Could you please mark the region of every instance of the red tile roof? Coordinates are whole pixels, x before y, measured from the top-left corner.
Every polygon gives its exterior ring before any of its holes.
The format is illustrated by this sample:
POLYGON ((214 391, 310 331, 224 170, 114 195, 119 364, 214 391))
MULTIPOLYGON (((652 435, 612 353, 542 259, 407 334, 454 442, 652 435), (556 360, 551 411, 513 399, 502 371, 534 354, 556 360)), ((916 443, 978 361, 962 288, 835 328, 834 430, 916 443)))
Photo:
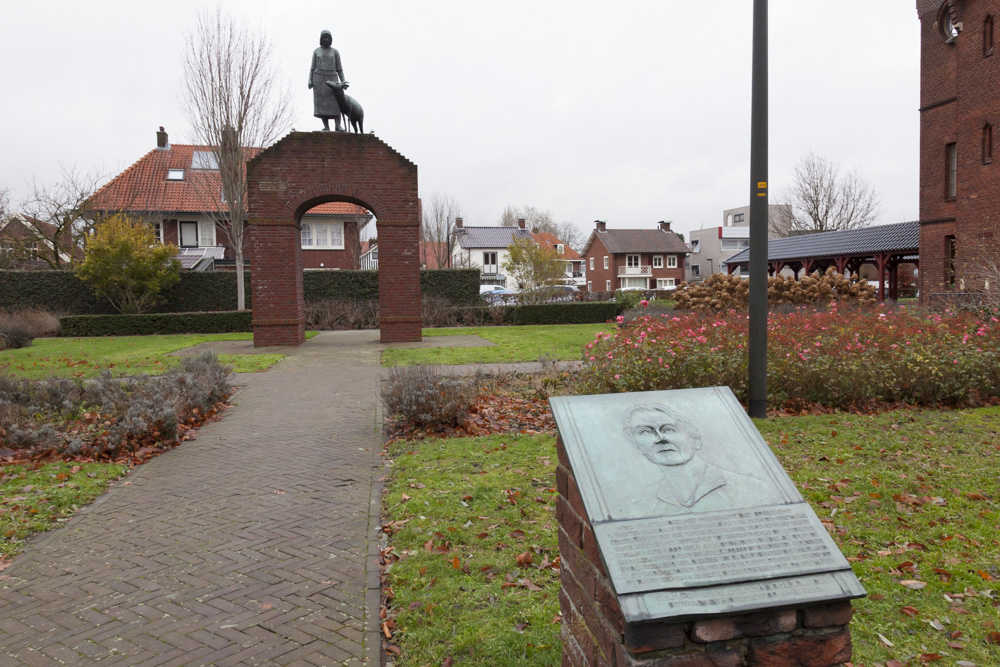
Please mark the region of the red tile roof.
MULTIPOLYGON (((218 171, 191 169, 192 154, 197 151, 211 151, 211 147, 194 145, 172 145, 165 149, 154 149, 98 190, 91 200, 92 208, 101 211, 166 212, 177 213, 201 213, 226 211, 221 194, 221 184, 218 171), (167 181, 169 169, 184 169, 184 179, 179 181, 167 181)), ((331 202, 314 207, 309 213, 333 215, 361 215, 368 213, 362 207, 344 202, 331 202)), ((251 157, 258 150, 253 148, 251 157)))
POLYGON ((560 256, 567 260, 581 260, 580 254, 565 244, 553 234, 545 232, 533 233, 533 238, 537 244, 543 247, 555 250, 557 245, 563 245, 564 250, 560 256))

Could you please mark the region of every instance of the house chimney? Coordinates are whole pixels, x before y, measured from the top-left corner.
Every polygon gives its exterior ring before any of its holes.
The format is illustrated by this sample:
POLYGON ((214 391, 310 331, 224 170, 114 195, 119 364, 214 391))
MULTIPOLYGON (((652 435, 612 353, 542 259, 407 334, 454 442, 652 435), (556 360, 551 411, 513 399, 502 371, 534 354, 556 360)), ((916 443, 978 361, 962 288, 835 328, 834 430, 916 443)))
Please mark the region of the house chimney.
POLYGON ((661 231, 666 232, 670 232, 671 221, 659 221, 658 225, 661 231))
POLYGON ((518 226, 521 230, 526 228, 526 221, 524 218, 520 218, 519 220, 518 218, 518 226))
POLYGON ((463 218, 461 217, 456 217, 455 222, 455 228, 460 230, 463 226, 463 218))
POLYGON ((597 232, 606 232, 606 222, 601 220, 595 220, 597 232))
POLYGON ((168 135, 163 126, 159 126, 159 130, 156 134, 157 142, 157 147, 160 149, 165 149, 169 147, 168 139, 168 135))

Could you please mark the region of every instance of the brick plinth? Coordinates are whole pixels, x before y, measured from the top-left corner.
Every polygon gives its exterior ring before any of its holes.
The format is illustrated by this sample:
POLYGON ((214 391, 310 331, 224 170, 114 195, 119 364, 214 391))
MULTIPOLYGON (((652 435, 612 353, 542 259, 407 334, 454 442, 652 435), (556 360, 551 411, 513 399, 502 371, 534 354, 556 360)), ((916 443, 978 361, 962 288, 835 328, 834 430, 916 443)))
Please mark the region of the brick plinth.
POLYGON ((557 442, 559 462, 557 470, 559 543, 561 561, 562 663, 563 667, 836 667, 851 659, 850 623, 852 608, 849 600, 803 606, 799 608, 768 609, 747 613, 681 621, 665 620, 641 623, 626 622, 600 557, 600 552, 567 456, 560 438, 557 442))
POLYGON ((249 213, 248 243, 254 311, 254 346, 299 345, 304 341, 303 263, 299 222, 303 214, 322 203, 337 201, 355 203, 374 213, 379 241, 379 295, 381 342, 421 341, 421 294, 419 278, 419 214, 416 166, 375 136, 327 132, 292 132, 247 163, 249 213))

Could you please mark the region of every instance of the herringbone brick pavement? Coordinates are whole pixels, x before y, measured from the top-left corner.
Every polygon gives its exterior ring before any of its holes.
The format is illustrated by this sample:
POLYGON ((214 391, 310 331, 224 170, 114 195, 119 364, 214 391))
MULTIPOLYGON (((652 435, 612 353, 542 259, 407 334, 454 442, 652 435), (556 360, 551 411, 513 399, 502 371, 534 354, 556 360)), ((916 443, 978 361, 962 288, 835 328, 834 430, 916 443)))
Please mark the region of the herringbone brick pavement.
POLYGON ((309 341, 268 373, 238 376, 237 384, 245 385, 221 421, 204 426, 195 439, 139 468, 99 501, 30 547, 4 574, 12 575, 0 583, 0 665, 107 664, 146 665, 333 665, 378 664, 378 576, 376 564, 379 501, 376 416, 377 332, 330 332, 309 341))

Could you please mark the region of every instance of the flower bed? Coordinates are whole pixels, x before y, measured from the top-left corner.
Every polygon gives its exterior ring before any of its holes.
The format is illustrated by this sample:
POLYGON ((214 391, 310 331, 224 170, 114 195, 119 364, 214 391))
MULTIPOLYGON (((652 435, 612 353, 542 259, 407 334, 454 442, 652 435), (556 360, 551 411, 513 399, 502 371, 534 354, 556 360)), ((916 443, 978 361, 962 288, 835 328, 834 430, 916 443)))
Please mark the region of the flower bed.
MULTIPOLYGON (((788 314, 770 313, 768 325, 768 389, 771 405, 804 402, 839 408, 859 408, 874 402, 957 406, 982 404, 1000 395, 1000 321, 996 316, 984 318, 968 313, 929 314, 903 308, 888 310, 882 307, 862 309, 832 307, 826 311, 802 308, 788 314)), ((590 394, 721 385, 728 385, 744 403, 748 392, 748 315, 732 312, 721 314, 686 314, 639 318, 621 326, 615 335, 600 334, 583 349, 582 389, 590 394)))

